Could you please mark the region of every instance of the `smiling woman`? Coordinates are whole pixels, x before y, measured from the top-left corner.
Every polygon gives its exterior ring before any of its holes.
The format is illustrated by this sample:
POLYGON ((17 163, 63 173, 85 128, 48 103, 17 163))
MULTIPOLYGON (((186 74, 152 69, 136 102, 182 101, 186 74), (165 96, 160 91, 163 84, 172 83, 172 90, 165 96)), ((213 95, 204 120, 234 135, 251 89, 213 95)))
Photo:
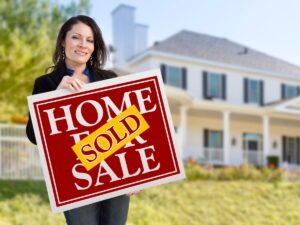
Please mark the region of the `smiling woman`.
POLYGON ((80 22, 80 23, 73 25, 72 30, 68 31, 65 39, 62 45, 65 49, 65 58, 66 56, 65 63, 69 66, 74 68, 80 66, 85 68, 86 64, 86 63, 90 58, 94 50, 94 39, 92 29, 88 26, 83 23, 80 22))
POLYGON ((94 50, 94 37, 92 29, 87 25, 80 22, 72 26, 71 30, 67 32, 66 37, 62 44, 63 49, 65 56, 65 63, 68 68, 74 68, 74 74, 71 79, 69 78, 57 89, 62 88, 65 83, 67 89, 70 89, 71 91, 80 89, 84 83, 89 83, 89 78, 84 74, 80 71, 84 71, 89 58, 92 64, 92 54, 94 50))
MULTIPOLYGON (((77 92, 87 83, 106 79, 116 77, 116 74, 110 71, 103 70, 107 55, 107 51, 100 29, 93 19, 87 16, 80 15, 71 18, 64 23, 61 28, 57 37, 55 50, 53 56, 53 61, 54 65, 51 72, 37 78, 34 85, 33 94, 43 93, 59 89, 67 89, 72 92, 77 92)), ((64 212, 65 218, 68 225, 98 225, 102 224, 109 225, 122 225, 126 223, 129 204, 129 197, 124 195, 71 210, 64 212)), ((30 116, 27 124, 26 131, 28 137, 32 143, 36 144, 34 131, 30 116)))

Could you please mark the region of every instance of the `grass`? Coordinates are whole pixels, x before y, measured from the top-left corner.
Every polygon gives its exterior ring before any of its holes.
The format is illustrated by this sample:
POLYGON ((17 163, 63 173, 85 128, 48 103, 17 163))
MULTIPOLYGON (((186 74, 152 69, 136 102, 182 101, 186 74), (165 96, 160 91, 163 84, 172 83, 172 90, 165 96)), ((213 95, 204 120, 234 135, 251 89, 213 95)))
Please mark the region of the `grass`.
MULTIPOLYGON (((131 198, 130 212, 127 225, 300 225, 300 184, 293 182, 278 182, 274 183, 258 181, 225 181, 203 180, 185 180, 187 181, 168 184, 145 190, 139 194, 131 198)), ((50 210, 48 199, 45 186, 43 182, 33 181, 0 181, 0 225, 56 225, 65 224, 64 219, 62 214, 53 214, 50 210)))

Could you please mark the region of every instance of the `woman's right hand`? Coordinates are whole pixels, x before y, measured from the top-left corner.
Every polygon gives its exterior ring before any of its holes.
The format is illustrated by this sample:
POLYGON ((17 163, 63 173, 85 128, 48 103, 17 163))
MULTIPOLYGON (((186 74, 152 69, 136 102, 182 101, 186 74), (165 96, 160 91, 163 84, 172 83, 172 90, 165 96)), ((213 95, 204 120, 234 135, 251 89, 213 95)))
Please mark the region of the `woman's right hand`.
POLYGON ((79 92, 82 88, 84 84, 84 82, 79 79, 65 75, 58 86, 57 89, 66 89, 72 92, 79 92))

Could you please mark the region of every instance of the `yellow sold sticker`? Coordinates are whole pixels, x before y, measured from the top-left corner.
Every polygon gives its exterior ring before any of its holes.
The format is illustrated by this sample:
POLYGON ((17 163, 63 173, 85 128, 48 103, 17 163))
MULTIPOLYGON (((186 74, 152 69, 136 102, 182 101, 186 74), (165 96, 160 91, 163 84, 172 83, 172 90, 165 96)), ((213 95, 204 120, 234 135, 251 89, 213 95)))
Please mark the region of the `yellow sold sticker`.
POLYGON ((75 153, 84 166, 88 171, 100 163, 108 157, 124 146, 129 142, 149 128, 149 125, 136 107, 133 105, 127 109, 105 124, 99 128, 79 142, 75 144, 72 148, 75 153))

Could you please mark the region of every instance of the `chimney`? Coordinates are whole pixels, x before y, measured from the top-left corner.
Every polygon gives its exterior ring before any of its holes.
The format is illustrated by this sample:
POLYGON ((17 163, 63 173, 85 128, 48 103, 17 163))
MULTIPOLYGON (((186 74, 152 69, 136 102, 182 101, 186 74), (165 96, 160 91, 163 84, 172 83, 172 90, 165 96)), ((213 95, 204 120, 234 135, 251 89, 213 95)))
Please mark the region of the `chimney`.
POLYGON ((139 53, 147 48, 148 36, 148 27, 147 25, 139 24, 135 24, 135 49, 134 54, 138 54, 139 53))
POLYGON ((115 50, 114 55, 113 64, 115 68, 126 68, 128 59, 132 58, 136 54, 143 50, 147 48, 147 33, 148 27, 145 25, 135 23, 135 7, 130 6, 122 4, 116 8, 112 11, 113 33, 113 47, 115 50))

